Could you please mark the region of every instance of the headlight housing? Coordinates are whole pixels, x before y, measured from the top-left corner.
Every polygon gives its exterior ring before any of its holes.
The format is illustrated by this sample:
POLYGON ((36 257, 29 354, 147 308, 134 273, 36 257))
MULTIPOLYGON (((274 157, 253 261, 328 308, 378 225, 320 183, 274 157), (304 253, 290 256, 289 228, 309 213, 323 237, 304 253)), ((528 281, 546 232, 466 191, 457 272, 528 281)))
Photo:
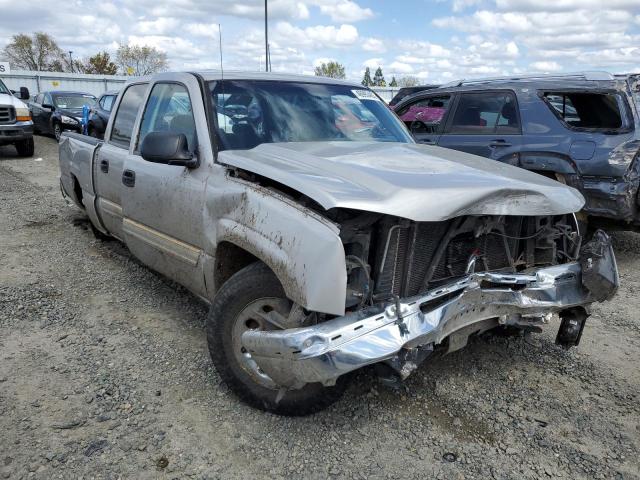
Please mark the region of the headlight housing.
POLYGON ((15 109, 16 117, 16 121, 31 121, 31 116, 29 111, 28 108, 20 107, 19 107, 15 109))
POLYGON ((75 118, 64 115, 61 115, 61 119, 62 123, 74 125, 77 125, 79 122, 75 118))

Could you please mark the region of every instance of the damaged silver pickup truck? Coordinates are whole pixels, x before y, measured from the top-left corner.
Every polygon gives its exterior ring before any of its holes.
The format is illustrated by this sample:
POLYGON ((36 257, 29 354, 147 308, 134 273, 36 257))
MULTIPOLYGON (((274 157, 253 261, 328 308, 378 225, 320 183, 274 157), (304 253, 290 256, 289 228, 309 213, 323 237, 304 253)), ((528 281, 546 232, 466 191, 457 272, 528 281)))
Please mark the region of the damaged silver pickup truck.
POLYGON ((216 74, 174 73, 133 80, 120 93, 102 141, 69 132, 59 144, 62 193, 86 211, 96 233, 121 239, 140 261, 188 288, 211 305, 206 330, 211 357, 222 379, 243 399, 256 407, 283 414, 304 414, 322 409, 340 397, 350 372, 373 364, 383 377, 403 379, 433 353, 463 348, 470 335, 508 326, 532 331, 557 321, 557 343, 567 348, 578 344, 591 303, 612 298, 618 286, 618 272, 608 236, 599 230, 588 240, 578 230, 574 214, 585 202, 577 190, 530 172, 457 151, 415 144, 403 124, 374 93, 359 85, 330 79, 243 73, 220 76, 216 74))

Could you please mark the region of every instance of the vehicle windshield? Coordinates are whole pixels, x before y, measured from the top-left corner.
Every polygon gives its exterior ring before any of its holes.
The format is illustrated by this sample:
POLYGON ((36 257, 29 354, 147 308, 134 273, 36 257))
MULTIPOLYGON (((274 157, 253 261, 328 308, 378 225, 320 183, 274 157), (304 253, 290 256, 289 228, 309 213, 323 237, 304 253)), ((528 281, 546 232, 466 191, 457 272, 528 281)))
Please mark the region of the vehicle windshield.
POLYGON ((295 82, 234 80, 221 82, 212 82, 210 86, 217 111, 218 133, 224 149, 250 149, 262 143, 324 141, 368 141, 414 143, 412 138, 402 123, 376 95, 369 90, 352 86, 295 82))
POLYGON ((90 107, 94 107, 96 104, 96 98, 90 95, 54 95, 53 98, 54 104, 57 108, 68 109, 81 109, 84 105, 88 105, 90 107))
POLYGON ((1 79, 0 81, 0 94, 11 94, 10 91, 2 81, 1 79))

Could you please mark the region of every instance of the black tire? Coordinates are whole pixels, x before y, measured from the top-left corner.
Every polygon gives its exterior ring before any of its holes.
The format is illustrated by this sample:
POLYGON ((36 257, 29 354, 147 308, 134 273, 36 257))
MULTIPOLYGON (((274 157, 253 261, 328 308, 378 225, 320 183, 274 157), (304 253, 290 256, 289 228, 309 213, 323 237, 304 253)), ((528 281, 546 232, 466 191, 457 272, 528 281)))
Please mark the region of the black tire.
POLYGON ((282 415, 295 416, 306 415, 322 410, 337 401, 343 395, 347 382, 345 376, 339 378, 335 386, 325 387, 319 383, 309 384, 300 389, 287 391, 277 400, 279 390, 265 387, 256 381, 241 365, 237 359, 233 349, 232 333, 236 321, 241 312, 251 303, 262 298, 275 298, 286 299, 285 291, 275 275, 264 263, 256 262, 244 268, 231 277, 219 290, 211 306, 207 321, 207 337, 209 351, 214 365, 221 378, 235 394, 248 404, 256 408, 282 415))
POLYGON ((35 150, 34 141, 33 137, 27 139, 16 142, 15 145, 16 150, 19 157, 30 157, 34 155, 35 150))
POLYGON ((60 123, 59 122, 55 122, 53 125, 53 133, 56 140, 58 143, 60 140, 60 139, 62 132, 63 131, 60 123))

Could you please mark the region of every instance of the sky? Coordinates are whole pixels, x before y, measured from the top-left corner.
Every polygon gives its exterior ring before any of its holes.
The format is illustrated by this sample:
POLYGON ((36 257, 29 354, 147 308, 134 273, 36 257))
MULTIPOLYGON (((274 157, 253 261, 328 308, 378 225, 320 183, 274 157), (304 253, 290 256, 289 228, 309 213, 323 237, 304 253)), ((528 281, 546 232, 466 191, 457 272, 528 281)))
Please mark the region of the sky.
MULTIPOLYGON (((344 65, 348 79, 361 80, 366 65, 373 69, 381 66, 388 82, 393 77, 416 76, 424 83, 440 83, 463 78, 593 70, 605 70, 616 73, 640 71, 640 0, 334 0, 269 0, 269 30, 272 70, 310 75, 319 63, 334 60, 344 65)), ((218 24, 221 25, 224 68, 230 70, 264 70, 264 0, 177 0, 170 2, 155 0, 64 0, 0 0, 0 48, 9 42, 12 35, 40 30, 51 34, 65 51, 72 50, 75 59, 103 50, 114 53, 119 43, 150 45, 167 52, 171 70, 216 69, 220 67, 218 24)))

